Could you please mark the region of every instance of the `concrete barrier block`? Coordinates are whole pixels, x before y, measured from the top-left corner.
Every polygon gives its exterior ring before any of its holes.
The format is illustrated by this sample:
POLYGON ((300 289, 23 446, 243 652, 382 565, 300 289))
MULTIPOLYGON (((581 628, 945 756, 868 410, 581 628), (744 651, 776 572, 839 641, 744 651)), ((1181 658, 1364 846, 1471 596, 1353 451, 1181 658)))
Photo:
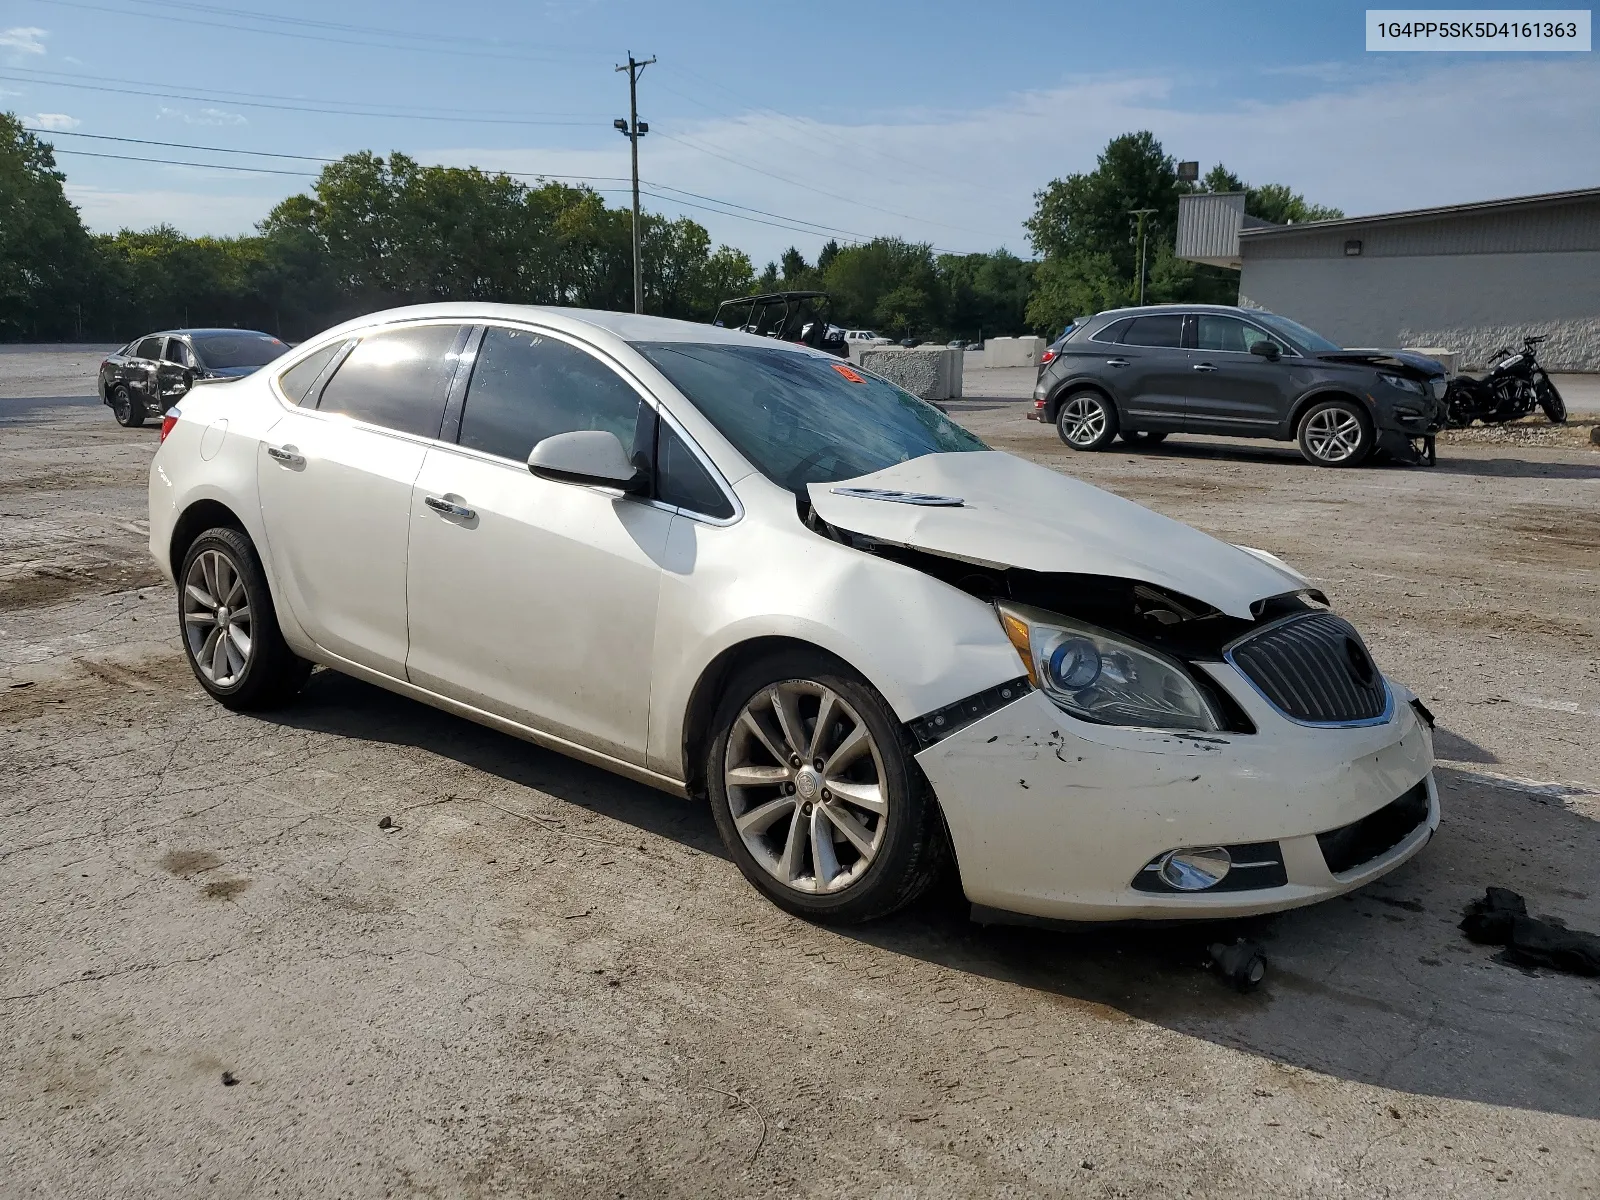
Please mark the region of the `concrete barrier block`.
POLYGON ((963 351, 944 347, 867 347, 860 352, 859 361, 862 367, 925 399, 932 400, 958 399, 962 393, 963 351))
POLYGON ((1042 337, 998 337, 985 340, 983 366, 991 368, 1037 366, 1046 344, 1042 337))

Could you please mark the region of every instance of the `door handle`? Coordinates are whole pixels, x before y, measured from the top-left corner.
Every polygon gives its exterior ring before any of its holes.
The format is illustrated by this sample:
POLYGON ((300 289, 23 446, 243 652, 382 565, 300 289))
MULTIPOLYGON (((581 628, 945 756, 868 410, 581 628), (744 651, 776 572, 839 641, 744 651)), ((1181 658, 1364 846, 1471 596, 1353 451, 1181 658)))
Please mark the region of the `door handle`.
POLYGON ((477 516, 476 511, 466 506, 455 503, 443 497, 428 495, 425 499, 425 504, 430 508, 443 515, 450 516, 469 521, 475 520, 477 516))
POLYGON ((1213 372, 1218 369, 1213 365, 1208 363, 1199 363, 1192 366, 1192 370, 1203 372, 1213 372))
POLYGON ((1127 359, 1117 358, 1106 360, 1106 365, 1113 367, 1125 367, 1131 364, 1127 359))
POLYGON ((268 445, 266 449, 267 455, 275 461, 293 468, 303 467, 306 461, 304 457, 298 453, 293 446, 278 447, 268 445))

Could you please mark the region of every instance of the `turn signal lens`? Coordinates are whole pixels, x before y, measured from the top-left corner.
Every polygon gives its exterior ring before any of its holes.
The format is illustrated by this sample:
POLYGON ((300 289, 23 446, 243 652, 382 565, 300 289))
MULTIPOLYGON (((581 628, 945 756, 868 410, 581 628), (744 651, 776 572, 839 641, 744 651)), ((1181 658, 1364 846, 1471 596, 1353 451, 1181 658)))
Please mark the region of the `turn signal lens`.
POLYGON ((164 441, 179 419, 182 413, 176 408, 170 408, 163 416, 160 431, 160 441, 164 441))
POLYGON ((1031 685, 1037 689, 1040 685, 1031 647, 1028 622, 1021 617, 1002 608, 998 610, 1003 629, 1022 659, 1031 685))

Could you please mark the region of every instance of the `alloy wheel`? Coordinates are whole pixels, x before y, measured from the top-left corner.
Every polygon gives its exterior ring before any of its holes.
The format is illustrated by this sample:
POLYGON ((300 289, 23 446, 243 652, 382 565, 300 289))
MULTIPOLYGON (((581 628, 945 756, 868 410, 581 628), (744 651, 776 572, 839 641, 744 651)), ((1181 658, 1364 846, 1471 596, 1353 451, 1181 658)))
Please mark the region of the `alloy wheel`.
POLYGON ((723 769, 731 816, 745 847, 762 869, 790 890, 811 894, 833 894, 847 889, 866 873, 882 846, 888 818, 888 791, 881 753, 861 715, 834 690, 806 679, 770 684, 747 702, 729 732, 723 769))
POLYGON ((114 415, 119 423, 126 424, 131 417, 131 396, 125 388, 118 388, 113 392, 112 405, 114 415))
POLYGON ((205 679, 222 689, 240 682, 251 662, 254 646, 253 619, 241 572, 230 556, 222 551, 208 548, 195 558, 184 581, 182 625, 190 654, 205 679))
POLYGON ((1107 414, 1104 406, 1092 397, 1081 395, 1068 399, 1063 406, 1059 420, 1060 426, 1070 444, 1079 447, 1088 447, 1104 436, 1107 424, 1107 414))
POLYGON ((1328 407, 1318 411, 1307 420, 1305 432, 1306 446, 1315 457, 1327 463, 1341 463, 1351 460, 1360 450, 1364 440, 1364 432, 1360 422, 1355 415, 1340 408, 1328 407))

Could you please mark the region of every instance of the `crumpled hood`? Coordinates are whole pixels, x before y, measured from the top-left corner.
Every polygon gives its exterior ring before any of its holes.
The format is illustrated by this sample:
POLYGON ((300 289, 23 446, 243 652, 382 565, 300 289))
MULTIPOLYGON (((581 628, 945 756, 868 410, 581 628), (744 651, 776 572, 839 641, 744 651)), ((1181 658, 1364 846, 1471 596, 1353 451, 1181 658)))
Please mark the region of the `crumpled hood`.
POLYGON ((808 485, 814 511, 831 525, 884 542, 916 548, 992 567, 1107 576, 1146 582, 1201 601, 1237 618, 1252 619, 1251 603, 1306 587, 1305 579, 1256 555, 1079 480, 1000 451, 930 454, 855 479, 808 485), (869 489, 961 499, 961 506, 907 503, 840 493, 834 489, 869 489))
POLYGON ((1325 361, 1342 362, 1384 367, 1409 369, 1423 377, 1428 377, 1446 374, 1444 366, 1437 360, 1412 351, 1388 349, 1345 349, 1347 350, 1319 352, 1315 357, 1325 361))

